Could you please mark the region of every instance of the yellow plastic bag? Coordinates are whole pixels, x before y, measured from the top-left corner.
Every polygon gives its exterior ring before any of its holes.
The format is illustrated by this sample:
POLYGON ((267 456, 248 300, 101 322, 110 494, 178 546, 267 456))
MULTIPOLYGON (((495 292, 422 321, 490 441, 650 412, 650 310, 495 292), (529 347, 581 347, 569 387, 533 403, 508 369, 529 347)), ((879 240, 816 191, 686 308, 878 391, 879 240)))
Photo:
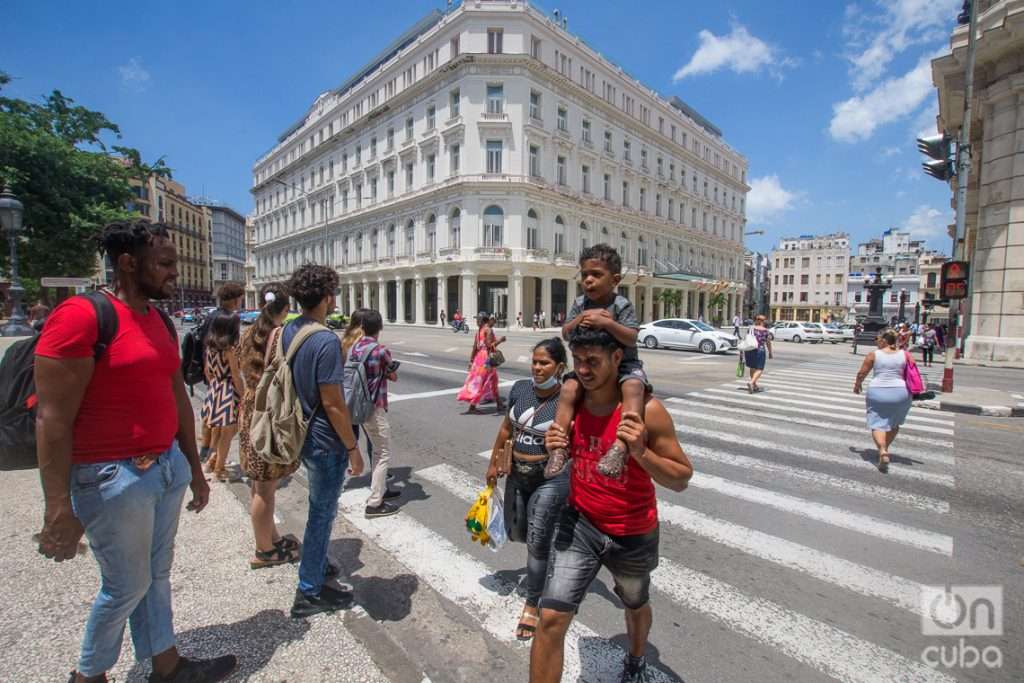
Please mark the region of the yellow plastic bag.
POLYGON ((479 542, 483 545, 489 545, 490 537, 488 533, 489 510, 494 488, 489 484, 485 489, 480 492, 476 501, 469 510, 465 518, 465 526, 470 533, 474 542, 479 542))

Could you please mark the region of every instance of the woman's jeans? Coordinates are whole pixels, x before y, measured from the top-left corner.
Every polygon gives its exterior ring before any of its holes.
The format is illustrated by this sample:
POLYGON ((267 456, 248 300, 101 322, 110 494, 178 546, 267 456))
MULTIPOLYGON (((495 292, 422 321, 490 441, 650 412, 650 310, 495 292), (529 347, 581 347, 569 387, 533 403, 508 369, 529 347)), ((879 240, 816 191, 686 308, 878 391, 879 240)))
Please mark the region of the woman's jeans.
POLYGON ((97 676, 111 669, 119 658, 126 620, 130 626, 136 657, 140 660, 162 653, 175 645, 169 575, 172 565, 174 544, 183 499, 191 478, 191 467, 176 442, 145 470, 139 469, 131 459, 71 465, 71 499, 75 515, 82 523, 93 554, 100 568, 101 584, 86 624, 77 671, 86 677, 97 676))
POLYGON ((319 595, 325 578, 330 537, 349 460, 347 451, 342 446, 340 452, 327 452, 312 445, 312 439, 308 439, 302 450, 301 459, 306 468, 309 492, 309 511, 303 539, 302 555, 298 570, 299 590, 308 595, 319 595))
POLYGON ((932 364, 934 360, 934 346, 921 346, 922 356, 922 362, 928 364, 932 364))
POLYGON ((527 475, 516 471, 517 464, 513 463, 513 471, 507 479, 505 491, 505 521, 511 540, 524 541, 514 527, 522 528, 525 520, 525 540, 527 545, 526 604, 531 607, 536 607, 543 591, 547 573, 548 562, 555 525, 569 492, 569 472, 571 468, 567 468, 559 475, 551 479, 544 479, 542 462, 530 467, 527 475))

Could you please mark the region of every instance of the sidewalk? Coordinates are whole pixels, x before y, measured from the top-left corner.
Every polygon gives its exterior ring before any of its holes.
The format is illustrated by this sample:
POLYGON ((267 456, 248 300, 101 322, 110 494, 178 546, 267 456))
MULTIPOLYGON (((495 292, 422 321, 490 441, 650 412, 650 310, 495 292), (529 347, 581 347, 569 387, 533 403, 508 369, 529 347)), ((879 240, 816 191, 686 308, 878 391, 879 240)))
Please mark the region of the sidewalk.
MULTIPOLYGON (((1024 417, 1024 394, 1008 392, 990 388, 954 385, 954 391, 947 393, 935 392, 935 398, 915 401, 915 406, 936 410, 994 417, 1024 417)), ((932 389, 934 385, 930 385, 928 389, 932 389)))
MULTIPOLYGON (((212 483, 211 502, 199 516, 183 511, 176 544, 173 576, 175 621, 181 653, 187 656, 210 656, 231 652, 239 657, 239 667, 230 681, 291 681, 342 680, 364 683, 384 683, 388 681, 346 626, 346 614, 322 615, 306 620, 291 620, 288 614, 296 586, 294 565, 251 571, 247 563, 252 534, 246 509, 227 486, 212 483)), ((42 518, 41 493, 37 470, 0 471, 4 495, 0 501, 0 515, 5 520, 6 536, 3 583, 0 587, 0 604, 5 605, 0 620, 0 648, 8 654, 0 660, 0 681, 64 681, 75 666, 88 610, 99 584, 96 563, 89 554, 58 564, 38 554, 33 537, 39 530, 42 518)), ((135 663, 127 630, 121 657, 112 673, 118 681, 144 681, 150 665, 135 663)))

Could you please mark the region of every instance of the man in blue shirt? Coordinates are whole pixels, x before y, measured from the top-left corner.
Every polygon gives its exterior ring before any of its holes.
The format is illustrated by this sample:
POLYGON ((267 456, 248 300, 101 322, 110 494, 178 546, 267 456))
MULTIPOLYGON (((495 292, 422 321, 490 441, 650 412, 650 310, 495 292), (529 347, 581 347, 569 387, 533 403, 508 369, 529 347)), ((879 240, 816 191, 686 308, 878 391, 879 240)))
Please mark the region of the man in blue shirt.
MULTIPOLYGON (((334 332, 326 328, 308 337, 292 359, 293 383, 309 425, 301 457, 306 468, 309 487, 309 512, 303 540, 302 558, 299 567, 299 584, 291 611, 293 619, 348 608, 352 602, 352 592, 326 585, 324 581, 336 572, 328 563, 327 552, 331 532, 346 471, 352 476, 361 475, 364 465, 343 395, 343 362, 340 340, 334 332)), ((325 266, 306 264, 296 270, 287 286, 289 293, 300 304, 302 315, 286 326, 283 332, 283 344, 286 352, 299 329, 308 324, 324 324, 327 312, 334 309, 338 278, 335 271, 325 266)))

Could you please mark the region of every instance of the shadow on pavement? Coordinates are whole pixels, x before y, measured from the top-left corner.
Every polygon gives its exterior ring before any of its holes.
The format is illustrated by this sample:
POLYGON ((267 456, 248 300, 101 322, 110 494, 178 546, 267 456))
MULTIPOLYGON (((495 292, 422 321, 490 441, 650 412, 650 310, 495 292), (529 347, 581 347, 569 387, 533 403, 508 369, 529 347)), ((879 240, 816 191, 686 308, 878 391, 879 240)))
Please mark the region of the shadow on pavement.
MULTIPOLYGON (((185 631, 177 634, 178 649, 184 657, 207 658, 231 653, 238 657, 238 666, 231 680, 247 681, 252 677, 259 678, 259 673, 269 662, 278 648, 289 643, 303 639, 310 628, 306 620, 291 619, 285 610, 274 610, 266 609, 244 620, 229 624, 215 624, 185 631)), ((128 675, 128 681, 143 681, 150 668, 148 660, 145 665, 137 662, 128 675)))
POLYGON ((332 539, 328 552, 329 556, 340 568, 339 581, 351 585, 357 604, 362 607, 374 621, 400 621, 410 614, 412 606, 412 595, 416 593, 419 587, 419 578, 412 574, 399 574, 389 578, 373 576, 365 577, 356 574, 365 565, 360 559, 363 543, 361 539, 351 538, 332 539))
POLYGON ((37 460, 34 454, 29 454, 25 455, 19 454, 5 454, 0 460, 0 471, 10 471, 32 469, 36 468, 38 464, 37 460))

